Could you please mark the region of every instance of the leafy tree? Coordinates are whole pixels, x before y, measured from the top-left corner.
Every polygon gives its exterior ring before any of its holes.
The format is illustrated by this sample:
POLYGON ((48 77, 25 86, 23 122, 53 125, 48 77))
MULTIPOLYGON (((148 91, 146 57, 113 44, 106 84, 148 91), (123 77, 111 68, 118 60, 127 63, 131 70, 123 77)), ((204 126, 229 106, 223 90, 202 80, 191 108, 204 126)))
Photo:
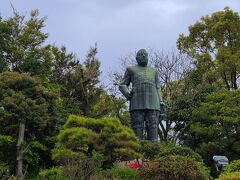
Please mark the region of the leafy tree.
POLYGON ((140 157, 140 154, 136 151, 140 148, 136 137, 131 129, 122 125, 118 119, 114 118, 96 119, 81 117, 75 115, 71 115, 68 119, 63 128, 60 132, 58 136, 58 148, 54 151, 53 156, 54 159, 63 159, 70 156, 75 153, 84 153, 88 157, 93 157, 95 153, 102 154, 105 160, 103 166, 106 167, 119 160, 129 160, 140 157), (61 151, 61 149, 66 149, 65 151, 61 151), (62 153, 66 151, 67 153, 62 153))
POLYGON ((63 77, 79 63, 74 53, 67 53, 65 45, 60 48, 53 45, 46 44, 46 41, 48 37, 48 33, 42 32, 45 25, 46 17, 42 18, 39 18, 39 11, 35 10, 31 11, 29 19, 27 16, 19 14, 14 8, 14 15, 8 19, 4 20, 0 18, 0 38, 1 42, 0 51, 1 72, 5 69, 9 69, 13 71, 23 72, 27 72, 33 75, 37 75, 47 79, 54 83, 62 84, 67 80, 63 77))
MULTIPOLYGON (((239 15, 228 8, 226 8, 222 11, 214 13, 210 16, 205 16, 203 17, 193 25, 189 27, 189 35, 186 36, 182 34, 179 37, 177 44, 180 51, 192 57, 196 66, 195 70, 190 71, 180 82, 182 86, 179 94, 176 94, 175 100, 172 105, 173 111, 171 111, 170 118, 176 118, 179 122, 175 128, 175 129, 180 132, 179 137, 184 144, 194 148, 199 147, 204 141, 207 143, 212 141, 206 138, 213 138, 210 133, 208 136, 206 132, 203 128, 201 133, 205 134, 204 137, 200 134, 192 131, 200 131, 202 124, 205 128, 210 124, 218 126, 218 122, 210 120, 216 116, 209 111, 208 107, 201 111, 202 115, 210 113, 207 119, 205 115, 201 121, 198 116, 201 114, 196 115, 203 103, 210 94, 223 88, 232 89, 238 89, 237 79, 239 75, 239 41, 240 33, 239 35, 240 21, 239 15)), ((218 107, 218 102, 216 101, 211 102, 213 106, 218 107)), ((229 117, 225 116, 227 118, 232 118, 229 113, 229 117)), ((215 139, 212 143, 216 143, 215 139)), ((221 149, 221 147, 215 149, 221 149)))
POLYGON ((66 80, 66 75, 72 71, 79 63, 79 62, 75 54, 73 53, 68 53, 66 48, 67 47, 63 46, 60 48, 59 48, 55 46, 51 46, 51 52, 52 58, 51 56, 52 62, 52 67, 51 65, 52 70, 52 74, 50 80, 53 83, 58 84, 61 86, 63 86, 61 93, 63 96, 64 94, 64 90, 66 90, 64 87, 65 83, 66 85, 67 78, 66 80))
POLYGON ((46 18, 39 18, 39 14, 38 10, 31 11, 30 16, 23 15, 13 10, 13 16, 4 20, 0 16, 0 117, 0 123, 2 124, 0 132, 0 162, 6 162, 12 173, 13 169, 14 171, 16 155, 19 162, 18 174, 19 178, 22 177, 24 169, 25 170, 35 175, 41 166, 48 167, 52 165, 51 159, 49 158, 51 150, 55 143, 55 135, 63 121, 70 114, 75 114, 98 118, 113 116, 117 114, 114 108, 114 102, 122 102, 120 98, 110 96, 101 86, 99 78, 100 74, 100 62, 97 57, 97 46, 91 47, 84 62, 80 63, 75 54, 67 52, 66 46, 59 47, 45 43, 49 35, 43 31, 45 24, 46 18), (4 71, 13 71, 11 73, 4 71), (16 152, 16 143, 18 149, 16 152))
POLYGON ((92 107, 91 112, 91 116, 95 118, 110 117, 117 117, 118 115, 118 113, 115 107, 115 103, 119 103, 122 102, 122 99, 115 97, 110 96, 106 91, 102 91, 102 92, 98 100, 92 107))
POLYGON ((81 104, 80 109, 82 109, 83 113, 83 115, 88 116, 90 116, 90 112, 93 105, 96 104, 99 99, 102 89, 97 87, 96 87, 99 83, 100 67, 100 63, 98 59, 96 57, 97 51, 97 47, 95 46, 96 47, 91 47, 87 55, 85 60, 82 65, 77 66, 75 70, 73 72, 69 77, 69 87, 73 90, 71 95, 77 100, 82 103, 81 104))
POLYGON ((182 95, 177 94, 176 100, 174 103, 175 112, 172 113, 172 117, 178 119, 184 123, 178 124, 177 128, 182 129, 180 138, 184 144, 196 149, 203 157, 208 166, 211 166, 212 162, 211 160, 213 155, 220 154, 226 155, 231 159, 239 158, 239 140, 238 136, 239 116, 238 99, 239 94, 238 85, 240 58, 239 59, 240 19, 239 14, 226 7, 223 11, 216 12, 209 16, 205 16, 193 25, 189 27, 189 35, 180 34, 177 44, 180 51, 187 54, 192 57, 197 68, 184 77, 181 91, 182 95), (224 88, 235 91, 231 91, 221 90, 224 88))
POLYGON ((209 16, 205 16, 203 17, 193 25, 189 27, 189 35, 187 36, 181 34, 177 42, 178 48, 184 53, 186 53, 190 56, 195 59, 195 63, 199 71, 204 74, 205 79, 208 83, 212 83, 220 80, 221 79, 225 85, 226 89, 237 89, 238 85, 237 81, 238 81, 240 70, 240 31, 240 17, 237 12, 233 12, 230 8, 226 7, 223 11, 216 12, 209 16))
POLYGON ((181 80, 177 81, 171 83, 172 85, 177 87, 175 93, 171 96, 171 100, 169 106, 168 116, 169 120, 173 121, 176 123, 174 128, 174 132, 178 143, 183 144, 190 147, 194 149, 198 141, 197 137, 193 136, 189 131, 191 125, 194 120, 192 117, 193 110, 199 106, 201 102, 203 102, 207 96, 209 94, 222 88, 217 84, 208 84, 204 82, 202 74, 197 69, 195 70, 193 69, 186 74, 181 80))
MULTIPOLYGON (((24 154, 32 152, 39 153, 34 151, 34 147, 39 150, 38 146, 46 150, 44 143, 46 136, 52 136, 57 130, 57 124, 55 108, 56 94, 55 94, 45 86, 43 85, 41 80, 37 78, 32 77, 28 74, 13 72, 5 72, 0 74, 0 105, 2 108, 1 112, 2 112, 6 115, 0 118, 1 127, 0 134, 2 134, 1 139, 12 144, 14 143, 17 147, 16 154, 17 164, 17 175, 19 179, 23 178, 23 161, 28 161, 26 160, 24 154)), ((40 158, 46 158, 46 162, 42 159, 42 165, 48 163, 47 157, 49 152, 40 158)), ((12 160, 16 153, 13 153, 6 158, 12 160)), ((4 151, 7 151, 6 147, 4 147, 4 151)), ((33 167, 36 162, 32 162, 33 167)), ((15 165, 14 160, 11 163, 15 165)), ((12 149, 16 149, 13 146, 12 149)))
POLYGON ((4 59, 5 53, 3 52, 7 51, 7 47, 8 41, 10 37, 11 33, 11 28, 9 24, 1 18, 1 15, 0 17, 0 43, 1 41, 0 48, 0 72, 1 72, 6 69, 8 69, 8 65, 6 60, 4 59))
POLYGON ((110 98, 99 84, 100 68, 100 62, 97 58, 97 46, 91 47, 86 57, 85 61, 81 64, 74 53, 68 53, 65 45, 59 48, 54 45, 47 44, 46 41, 48 37, 48 34, 42 31, 45 25, 46 18, 39 18, 39 14, 38 10, 32 10, 29 17, 22 15, 14 10, 14 15, 6 20, 0 19, 0 38, 1 42, 0 49, 0 73, 4 70, 8 70, 21 72, 25 72, 42 77, 44 81, 51 84, 52 88, 59 90, 61 97, 58 104, 59 109, 58 109, 62 119, 66 119, 69 114, 82 114, 87 116, 103 116, 107 114, 113 114, 110 110, 101 112, 95 112, 95 115, 90 114, 94 107, 96 111, 96 105, 99 101, 103 102, 105 98, 110 99, 110 98))
POLYGON ((223 90, 222 91, 218 91, 207 96, 206 100, 200 104, 200 106, 194 109, 193 114, 193 120, 190 128, 190 132, 194 134, 198 139, 198 146, 204 143, 213 142, 223 149, 225 154, 231 159, 239 158, 240 148, 239 149, 240 141, 240 128, 239 130, 240 124, 240 110, 239 106, 240 90, 231 91, 223 90))
POLYGON ((34 75, 37 75, 45 77, 49 75, 51 71, 50 67, 51 61, 49 58, 49 45, 43 45, 49 34, 42 32, 46 18, 38 18, 39 12, 36 10, 31 11, 29 20, 25 16, 20 14, 14 10, 14 16, 6 20, 0 20, 1 27, 0 36, 2 40, 1 42, 0 53, 1 62, 5 68, 20 72, 28 72, 34 75))
POLYGON ((72 113, 76 114, 91 117, 96 117, 96 116, 100 117, 105 115, 111 113, 112 110, 108 109, 106 111, 98 109, 100 111, 96 112, 97 106, 101 106, 102 109, 104 106, 100 104, 104 101, 106 102, 106 98, 111 99, 99 84, 100 82, 99 78, 100 74, 100 61, 96 58, 97 50, 97 46, 91 47, 86 57, 85 61, 81 64, 76 65, 74 68, 65 75, 64 88, 64 93, 63 97, 67 108, 69 108, 67 115, 68 114, 72 113))
POLYGON ((0 134, 0 150, 1 148, 0 155, 0 165, 1 163, 5 163, 9 166, 8 167, 10 170, 14 168, 14 165, 11 163, 15 161, 15 159, 14 155, 16 154, 16 150, 12 148, 16 145, 16 138, 15 140, 12 136, 4 135, 0 134))

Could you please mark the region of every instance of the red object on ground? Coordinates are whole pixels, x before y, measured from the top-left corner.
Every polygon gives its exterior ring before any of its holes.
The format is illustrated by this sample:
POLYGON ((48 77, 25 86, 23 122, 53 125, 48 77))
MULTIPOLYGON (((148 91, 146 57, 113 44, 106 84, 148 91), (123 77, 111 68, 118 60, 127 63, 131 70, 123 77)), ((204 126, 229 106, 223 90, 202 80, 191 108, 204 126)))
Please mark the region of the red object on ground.
POLYGON ((136 162, 133 162, 129 164, 129 167, 132 168, 137 169, 143 166, 143 165, 136 162))

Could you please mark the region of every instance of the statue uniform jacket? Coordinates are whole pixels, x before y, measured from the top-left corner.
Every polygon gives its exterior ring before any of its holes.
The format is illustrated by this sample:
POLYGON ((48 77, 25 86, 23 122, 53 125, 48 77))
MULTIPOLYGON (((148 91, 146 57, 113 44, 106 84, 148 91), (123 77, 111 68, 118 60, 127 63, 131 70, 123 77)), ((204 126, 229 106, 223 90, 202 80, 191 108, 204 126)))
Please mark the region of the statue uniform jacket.
POLYGON ((119 88, 120 90, 127 99, 130 100, 130 111, 137 110, 149 109, 150 110, 160 110, 160 102, 162 101, 162 97, 160 91, 160 84, 157 71, 153 68, 149 67, 135 66, 131 66, 133 67, 128 67, 125 73, 122 81, 120 84, 119 88), (132 83, 132 87, 131 92, 128 87, 129 87, 130 83, 132 83))

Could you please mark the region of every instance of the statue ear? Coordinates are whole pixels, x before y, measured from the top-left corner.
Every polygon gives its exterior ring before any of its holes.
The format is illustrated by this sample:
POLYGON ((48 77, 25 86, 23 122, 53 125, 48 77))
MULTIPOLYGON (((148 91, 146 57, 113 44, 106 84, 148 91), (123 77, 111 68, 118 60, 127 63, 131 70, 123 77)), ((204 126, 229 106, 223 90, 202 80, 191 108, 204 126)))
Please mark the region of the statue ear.
POLYGON ((137 54, 136 59, 136 60, 139 65, 140 61, 140 58, 137 54))

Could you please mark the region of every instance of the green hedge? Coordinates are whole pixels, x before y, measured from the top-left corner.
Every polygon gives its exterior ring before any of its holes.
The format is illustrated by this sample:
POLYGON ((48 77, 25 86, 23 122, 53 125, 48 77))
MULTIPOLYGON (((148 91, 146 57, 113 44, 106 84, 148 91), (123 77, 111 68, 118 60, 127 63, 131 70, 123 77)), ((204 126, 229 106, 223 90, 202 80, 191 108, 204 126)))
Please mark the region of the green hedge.
POLYGON ((98 173, 95 177, 97 179, 106 179, 123 180, 136 180, 140 178, 139 175, 139 174, 136 169, 134 169, 127 167, 115 167, 111 169, 104 170, 98 173))
POLYGON ((161 157, 171 155, 177 155, 188 156, 195 159, 197 161, 201 162, 203 161, 200 155, 192 150, 191 148, 184 146, 176 145, 169 143, 161 142, 163 143, 153 143, 149 141, 141 141, 141 152, 144 156, 144 158, 151 160, 160 158, 161 157))
POLYGON ((223 173, 219 176, 218 180, 224 180, 222 179, 227 180, 239 180, 240 178, 240 171, 236 172, 231 172, 223 173))
POLYGON ((43 170, 39 172, 39 179, 42 180, 67 180, 67 177, 64 172, 64 168, 62 167, 54 167, 52 168, 43 170))
POLYGON ((140 169, 140 174, 141 178, 145 179, 158 180, 176 180, 174 179, 183 180, 206 180, 211 178, 207 169, 202 162, 198 162, 194 159, 190 157, 186 156, 176 155, 169 155, 167 156, 161 157, 157 160, 150 161, 146 163, 145 163, 144 167, 140 169))
POLYGON ((240 179, 240 160, 235 160, 231 162, 227 167, 223 173, 221 173, 221 174, 218 179, 218 180, 222 180, 222 178, 229 180, 234 179, 234 180, 236 179, 240 179))

